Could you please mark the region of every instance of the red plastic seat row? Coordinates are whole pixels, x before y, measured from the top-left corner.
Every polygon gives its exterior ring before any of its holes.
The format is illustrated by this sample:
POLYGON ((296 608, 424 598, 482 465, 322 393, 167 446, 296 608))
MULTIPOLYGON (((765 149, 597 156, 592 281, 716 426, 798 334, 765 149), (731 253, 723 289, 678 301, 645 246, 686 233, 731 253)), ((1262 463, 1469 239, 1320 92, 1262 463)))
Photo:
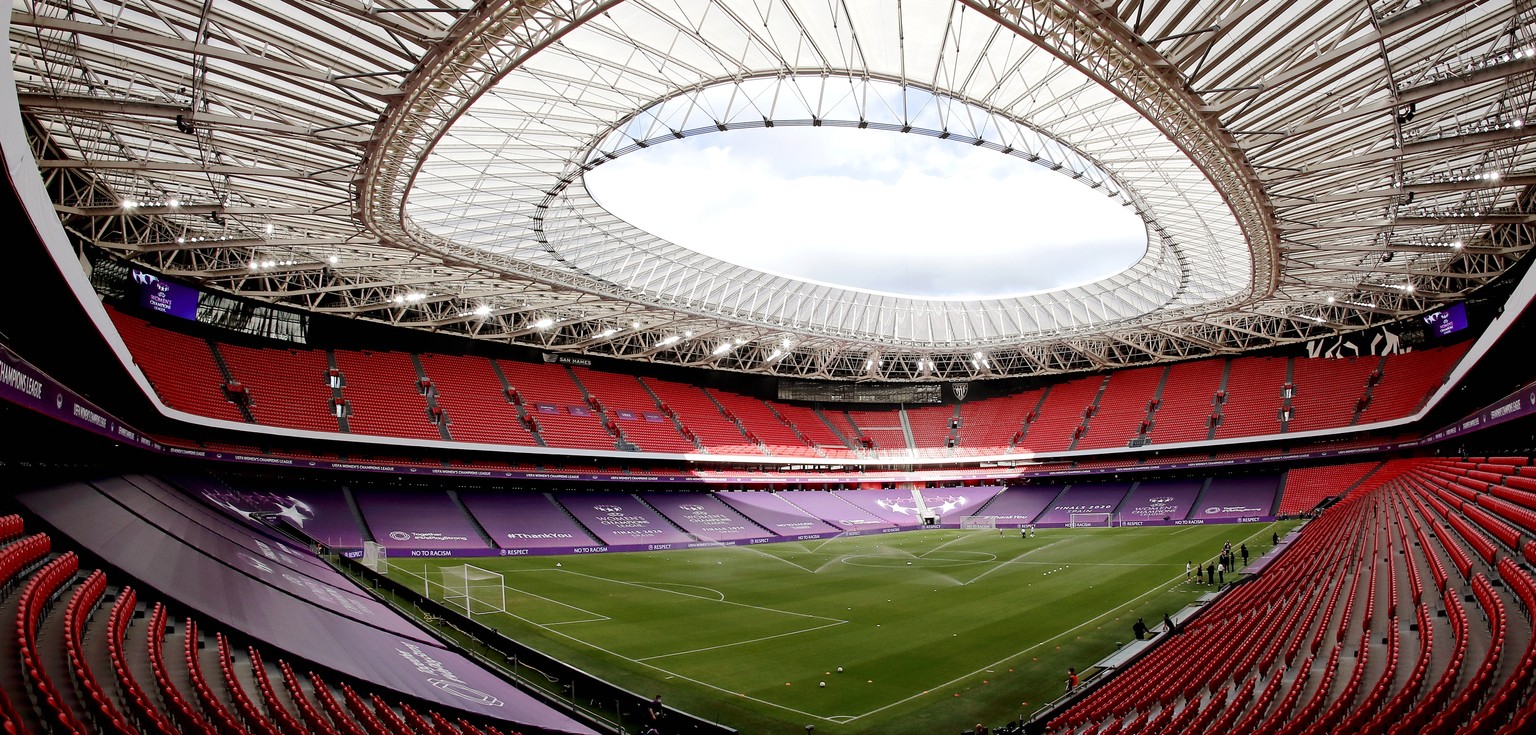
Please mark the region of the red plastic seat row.
POLYGON ((179 688, 174 684, 163 655, 163 647, 168 625, 168 612, 162 603, 156 603, 150 613, 146 633, 146 649, 154 681, 163 701, 170 712, 171 719, 184 732, 201 733, 205 735, 215 735, 214 727, 183 695, 179 688))
POLYGON ((74 682, 83 699, 89 702, 90 710, 87 714, 99 730, 120 735, 137 735, 137 731, 115 705, 112 698, 89 665, 84 654, 84 630, 88 618, 99 605, 107 586, 105 574, 96 569, 76 589, 65 608, 65 638, 66 652, 74 682))
POLYGON ((183 653, 191 687, 197 701, 201 706, 205 715, 221 733, 230 733, 234 735, 254 735, 239 722, 214 692, 203 675, 198 647, 199 639, 196 622, 190 618, 185 622, 183 644, 183 653))
POLYGON ((276 725, 258 710, 251 698, 239 681, 234 666, 232 650, 228 639, 220 632, 216 637, 221 675, 229 698, 235 705, 236 711, 247 728, 261 735, 281 735, 276 725))
POLYGON ((84 735, 89 731, 64 701, 42 662, 38 647, 38 629, 50 601, 78 572, 78 557, 71 551, 55 558, 25 582, 22 588, 14 628, 23 672, 45 714, 45 723, 51 730, 84 735))

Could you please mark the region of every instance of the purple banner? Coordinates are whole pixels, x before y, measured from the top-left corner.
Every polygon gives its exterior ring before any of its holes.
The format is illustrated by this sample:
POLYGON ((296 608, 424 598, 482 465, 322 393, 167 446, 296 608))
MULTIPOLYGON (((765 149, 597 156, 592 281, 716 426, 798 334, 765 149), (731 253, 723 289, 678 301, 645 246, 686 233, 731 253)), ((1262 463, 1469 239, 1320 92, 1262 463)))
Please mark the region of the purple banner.
POLYGON ((65 423, 139 447, 159 451, 161 446, 149 437, 121 422, 94 404, 61 385, 3 345, 0 345, 0 398, 54 418, 65 423))
POLYGON ((839 530, 787 502, 776 493, 741 491, 737 492, 722 492, 715 494, 718 498, 757 523, 778 535, 785 536, 804 534, 836 534, 839 530))
POLYGON ((642 413, 645 420, 652 423, 663 423, 665 420, 661 413, 650 411, 646 411, 642 413))
POLYGON ((789 503, 833 526, 848 531, 869 531, 895 527, 894 523, 877 517, 830 492, 815 490, 813 491, 781 491, 776 494, 789 503))
POLYGON ((475 529, 461 508, 443 491, 425 493, 374 490, 356 492, 354 497, 375 541, 386 546, 398 545, 414 548, 484 548, 488 545, 475 529))
POLYGON ((623 420, 634 420, 638 417, 634 411, 626 409, 617 409, 614 411, 616 418, 623 420))
POLYGON ((688 532, 705 541, 730 541, 770 537, 770 533, 748 520, 735 510, 712 495, 700 493, 650 493, 642 496, 651 506, 688 532))
POLYGON ((1091 513, 1101 513, 1112 514, 1124 499, 1129 489, 1129 485, 1124 483, 1113 483, 1109 484, 1077 484, 1069 487, 1055 499, 1049 508, 1036 519, 1035 524, 1070 524, 1072 514, 1091 513))
POLYGON ((355 514, 340 490, 312 488, 273 488, 269 492, 273 510, 283 522, 293 526, 311 538, 333 548, 361 548, 363 543, 362 532, 356 521, 355 514))
POLYGON ((569 549, 574 547, 595 545, 599 543, 558 505, 544 493, 464 492, 460 498, 497 545, 507 550, 545 548, 569 549))
POLYGON ((1122 525, 1152 525, 1156 523, 1177 521, 1185 519, 1205 482, 1200 479, 1178 479, 1174 480, 1156 480, 1142 481, 1129 493, 1120 507, 1116 519, 1122 525))
POLYGON ((1058 485, 1040 485, 1038 486, 1018 486, 1008 487, 983 508, 975 510, 965 515, 995 516, 999 524, 1010 526, 1026 525, 1034 522, 1040 514, 1062 491, 1062 487, 1058 485))
POLYGON ((588 529, 606 544, 684 544, 695 541, 631 495, 618 493, 564 493, 556 496, 557 500, 588 529))
POLYGON ((542 403, 537 403, 535 406, 537 412, 541 414, 558 414, 559 410, 558 407, 552 404, 542 403))
POLYGON ((1241 522, 1272 516, 1279 483, 1278 476, 1263 477, 1213 478, 1188 518, 1192 520, 1235 520, 1241 522))

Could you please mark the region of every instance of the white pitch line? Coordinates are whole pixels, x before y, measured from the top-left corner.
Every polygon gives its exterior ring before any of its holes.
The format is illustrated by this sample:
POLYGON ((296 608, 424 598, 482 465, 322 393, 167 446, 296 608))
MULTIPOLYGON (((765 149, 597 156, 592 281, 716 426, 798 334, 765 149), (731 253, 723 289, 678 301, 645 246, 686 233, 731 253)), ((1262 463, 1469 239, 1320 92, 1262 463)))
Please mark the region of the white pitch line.
POLYGON ((1012 558, 1005 562, 1000 562, 981 574, 962 584, 968 585, 997 570, 1011 564, 1036 564, 1033 562, 1019 562, 1023 557, 1046 548, 1060 542, 1060 540, 1049 542, 1043 545, 1036 546, 1012 558))
POLYGON ((610 583, 636 587, 693 598, 710 602, 747 608, 762 611, 798 617, 844 623, 849 621, 823 616, 765 607, 744 603, 725 600, 714 600, 700 596, 640 583, 614 579, 570 570, 562 569, 566 573, 604 581, 610 583))
POLYGON ((746 640, 687 650, 645 657, 634 660, 644 662, 664 658, 715 650, 744 645, 810 632, 848 623, 849 621, 844 620, 814 627, 746 640))
POLYGON ((922 553, 917 555, 919 557, 925 557, 929 554, 944 548, 949 545, 967 538, 966 536, 956 536, 956 537, 922 553))
MULTIPOLYGON (((1087 620, 1051 638, 1046 639, 968 673, 956 677, 948 681, 929 687, 928 691, 944 688, 1020 657, 1053 641, 1058 640, 1129 606, 1138 600, 1160 591, 1178 581, 1180 577, 1176 574, 1169 581, 1157 586, 1119 606, 1087 620)), ((861 719, 924 696, 924 694, 915 694, 854 717, 849 721, 861 719)))

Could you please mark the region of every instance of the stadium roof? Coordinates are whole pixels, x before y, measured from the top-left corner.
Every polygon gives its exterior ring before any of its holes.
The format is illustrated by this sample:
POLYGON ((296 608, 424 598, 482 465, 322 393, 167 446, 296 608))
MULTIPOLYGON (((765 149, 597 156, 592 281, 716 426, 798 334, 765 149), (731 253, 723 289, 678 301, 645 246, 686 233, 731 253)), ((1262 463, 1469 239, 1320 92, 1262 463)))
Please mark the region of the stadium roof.
POLYGON ((1536 72, 1535 9, 1507 1, 984 0, 827 3, 796 0, 567 1, 359 0, 138 0, 91 2, 17 0, 9 33, 19 101, 59 216, 77 239, 180 278, 293 307, 548 349, 798 377, 947 381, 1102 369, 1253 349, 1387 323, 1458 300, 1511 268, 1530 248, 1533 136, 1526 124, 1536 72), (1041 163, 1132 208, 1147 224, 1147 254, 1131 268, 1090 285, 1006 298, 942 301, 860 291, 750 270, 666 242, 608 214, 587 194, 582 174, 620 155, 681 138, 770 126, 842 126, 948 138, 1041 163))

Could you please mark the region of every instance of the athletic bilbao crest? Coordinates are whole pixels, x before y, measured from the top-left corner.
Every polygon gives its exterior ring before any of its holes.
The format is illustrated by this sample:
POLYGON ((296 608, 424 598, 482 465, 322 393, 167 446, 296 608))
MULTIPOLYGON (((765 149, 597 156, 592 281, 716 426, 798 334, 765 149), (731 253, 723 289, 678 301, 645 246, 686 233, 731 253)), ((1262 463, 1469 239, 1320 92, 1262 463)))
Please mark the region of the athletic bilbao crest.
POLYGON ((954 382, 950 384, 952 393, 957 401, 963 401, 967 397, 969 389, 969 382, 954 382))

